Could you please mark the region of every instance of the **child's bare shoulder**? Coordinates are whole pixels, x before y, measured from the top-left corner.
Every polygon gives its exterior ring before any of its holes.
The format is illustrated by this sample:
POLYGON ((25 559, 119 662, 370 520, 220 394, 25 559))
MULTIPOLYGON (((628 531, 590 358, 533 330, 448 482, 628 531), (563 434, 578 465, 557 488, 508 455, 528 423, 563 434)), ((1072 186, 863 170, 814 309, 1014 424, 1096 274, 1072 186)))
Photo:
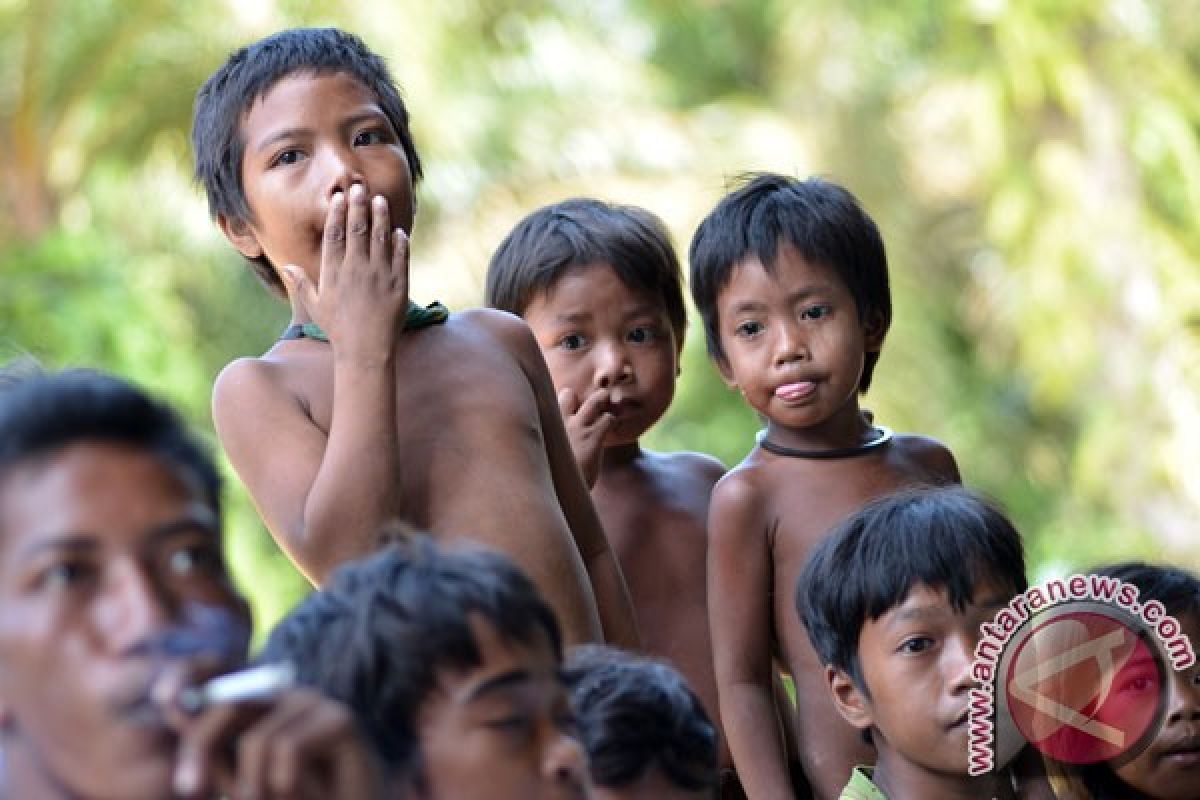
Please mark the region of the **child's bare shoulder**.
POLYGON ((272 406, 295 401, 294 393, 288 387, 286 363, 267 358, 244 357, 234 360, 221 370, 214 382, 212 402, 214 415, 220 424, 221 419, 252 411, 261 412, 264 406, 272 406))
POLYGON ((761 523, 765 516, 766 502, 769 498, 770 486, 763 466, 752 455, 718 479, 712 490, 709 521, 710 535, 719 536, 725 531, 738 535, 745 535, 761 529, 761 523))
POLYGON ((893 439, 892 448, 897 455, 911 465, 911 469, 928 482, 937 484, 962 482, 956 461, 951 451, 944 444, 933 438, 917 434, 898 434, 893 439))
POLYGON ((691 481, 704 483, 711 489, 727 471, 724 464, 716 458, 707 454, 689 451, 678 451, 666 453, 654 453, 655 468, 665 474, 680 476, 691 481))

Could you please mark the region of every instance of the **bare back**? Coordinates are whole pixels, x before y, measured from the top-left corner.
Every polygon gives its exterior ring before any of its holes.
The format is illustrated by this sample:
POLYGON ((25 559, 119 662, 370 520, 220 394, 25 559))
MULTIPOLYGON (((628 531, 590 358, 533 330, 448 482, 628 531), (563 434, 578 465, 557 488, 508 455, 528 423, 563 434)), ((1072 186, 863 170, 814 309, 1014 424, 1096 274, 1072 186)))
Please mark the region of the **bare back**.
POLYGON ((836 798, 847 781, 853 765, 874 763, 874 751, 835 710, 823 670, 795 609, 796 580, 810 551, 838 522, 875 498, 913 485, 957 483, 960 479, 952 455, 942 445, 925 437, 898 435, 885 447, 861 456, 828 460, 794 458, 772 454, 757 448, 718 484, 709 523, 714 539, 714 560, 742 559, 742 563, 722 567, 710 559, 710 569, 719 570, 717 578, 726 591, 712 599, 714 629, 722 619, 761 619, 762 625, 749 625, 742 642, 718 641, 718 659, 727 659, 725 668, 734 681, 767 668, 758 657, 744 658, 722 652, 727 645, 767 653, 785 663, 795 680, 797 700, 796 719, 801 761, 817 798, 836 798))
MULTIPOLYGON (((706 525, 712 488, 726 470, 715 458, 695 453, 658 454, 641 451, 635 459, 615 467, 603 466, 592 494, 599 516, 623 572, 637 616, 645 650, 676 665, 699 696, 711 718, 719 724, 719 712, 707 618, 706 583, 707 534, 706 525)), ((728 751, 722 738, 722 765, 729 764, 728 751)))
MULTIPOLYGON (((597 609, 584 561, 608 548, 597 526, 578 525, 574 535, 569 515, 588 499, 575 467, 539 352, 523 323, 499 312, 473 311, 452 315, 446 324, 401 335, 395 359, 395 437, 399 444, 399 471, 393 498, 403 520, 447 540, 470 538, 508 553, 526 570, 558 614, 569 643, 600 639, 597 609)), ((311 549, 305 537, 304 506, 332 425, 334 405, 334 356, 328 343, 306 339, 279 342, 261 358, 233 362, 219 378, 213 400, 220 438, 274 537, 309 578, 319 583, 338 562, 370 552, 376 545, 373 530, 340 530, 336 555, 311 549)))

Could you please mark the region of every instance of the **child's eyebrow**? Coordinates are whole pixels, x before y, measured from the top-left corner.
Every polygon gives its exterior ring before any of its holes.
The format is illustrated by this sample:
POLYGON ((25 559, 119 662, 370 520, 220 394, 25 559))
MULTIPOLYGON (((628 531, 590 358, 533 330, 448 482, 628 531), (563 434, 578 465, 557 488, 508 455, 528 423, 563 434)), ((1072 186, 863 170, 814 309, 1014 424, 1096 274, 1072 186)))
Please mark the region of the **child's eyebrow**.
POLYGON ((268 149, 279 141, 301 137, 307 135, 311 132, 309 128, 288 128, 273 133, 258 142, 255 147, 256 152, 261 152, 268 149))

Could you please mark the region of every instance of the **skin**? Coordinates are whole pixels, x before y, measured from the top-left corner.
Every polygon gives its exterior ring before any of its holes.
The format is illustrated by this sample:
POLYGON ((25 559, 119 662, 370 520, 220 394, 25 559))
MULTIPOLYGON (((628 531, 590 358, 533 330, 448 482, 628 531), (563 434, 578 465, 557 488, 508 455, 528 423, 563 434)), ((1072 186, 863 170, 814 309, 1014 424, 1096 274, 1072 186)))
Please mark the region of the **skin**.
POLYGON ((151 454, 121 445, 82 442, 9 468, 0 478, 0 721, 8 791, 15 797, 156 800, 166 797, 210 797, 215 792, 266 798, 378 795, 377 770, 347 711, 335 703, 301 690, 286 691, 273 703, 216 706, 189 717, 175 709, 178 689, 238 666, 244 660, 250 627, 247 606, 230 582, 221 548, 218 520, 193 483, 151 454), (164 647, 167 641, 193 644, 185 653, 164 647))
POLYGON ((264 255, 281 269, 295 323, 315 321, 331 336, 332 344, 306 339, 277 342, 263 357, 236 360, 221 373, 214 388, 213 411, 219 438, 272 534, 301 570, 319 585, 336 565, 374 550, 381 524, 398 517, 445 540, 472 538, 508 553, 525 569, 557 613, 569 643, 607 639, 629 647, 638 642, 627 592, 572 456, 546 369, 528 328, 506 313, 479 310, 453 315, 446 324, 397 335, 408 300, 408 231, 412 225, 413 188, 406 158, 374 95, 347 74, 298 72, 282 79, 242 115, 242 134, 247 144, 241 175, 253 220, 218 219, 231 242, 247 257, 264 255))
POLYGON ((892 800, 963 800, 994 796, 1002 789, 994 775, 968 776, 968 692, 975 684, 970 670, 981 627, 1012 597, 1012 589, 1003 589, 988 580, 961 612, 952 608, 945 590, 916 584, 900 604, 863 623, 857 649, 865 691, 844 671, 830 666, 824 671, 830 694, 840 715, 857 730, 869 730, 878 752, 873 781, 892 800))
MULTIPOLYGON (((710 623, 721 714, 735 763, 749 797, 793 799, 773 703, 773 658, 783 662, 794 677, 797 695, 796 724, 801 763, 817 798, 837 798, 854 765, 873 762, 874 752, 838 714, 829 698, 821 666, 793 606, 795 581, 809 552, 834 524, 876 497, 915 485, 957 483, 960 478, 952 455, 943 445, 922 436, 897 435, 885 446, 856 457, 821 460, 778 456, 757 447, 715 486, 709 514, 708 594, 710 623)), ((832 267, 807 262, 791 245, 781 245, 772 275, 752 256, 738 265, 717 299, 719 333, 725 357, 717 363, 724 377, 766 419, 769 438, 782 445, 808 451, 857 446, 872 437, 859 406, 858 389, 866 354, 879 351, 886 331, 876 319, 860 319, 853 297, 832 267)))
POLYGON ((481 655, 479 666, 465 671, 443 671, 435 691, 422 707, 418 719, 422 778, 413 791, 421 800, 578 800, 591 797, 585 754, 578 739, 560 661, 543 633, 531 645, 504 639, 487 621, 477 618, 470 623, 481 655))
MULTIPOLYGON (((1200 663, 1189 668, 1172 672, 1167 684, 1168 697, 1165 718, 1156 738, 1142 754, 1115 770, 1117 776, 1140 796, 1154 800, 1197 800, 1200 796, 1200 663)), ((1179 616, 1183 633, 1188 636, 1194 648, 1200 643, 1200 614, 1192 613, 1179 616)))
MULTIPOLYGON (((625 286, 611 266, 601 263, 574 268, 561 277, 550 289, 537 295, 523 313, 541 348, 560 398, 566 427, 582 471, 597 474, 591 496, 628 585, 646 652, 669 660, 684 674, 714 720, 719 719, 707 615, 705 571, 707 552, 706 520, 712 487, 725 471, 716 459, 696 453, 659 454, 641 449, 638 438, 661 418, 673 399, 680 346, 660 299, 625 286)), ((729 764, 728 750, 722 747, 722 764, 729 764)))

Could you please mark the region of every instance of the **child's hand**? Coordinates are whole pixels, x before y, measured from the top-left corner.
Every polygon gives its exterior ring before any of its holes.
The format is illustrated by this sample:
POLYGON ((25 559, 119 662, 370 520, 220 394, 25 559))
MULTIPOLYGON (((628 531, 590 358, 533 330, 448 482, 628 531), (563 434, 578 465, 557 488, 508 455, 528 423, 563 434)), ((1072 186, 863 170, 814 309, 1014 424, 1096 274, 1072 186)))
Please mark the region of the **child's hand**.
POLYGON ((368 200, 364 186, 355 183, 347 193, 336 193, 331 200, 324 228, 319 285, 315 287, 300 268, 289 265, 282 270, 293 296, 329 337, 337 356, 373 363, 389 358, 408 305, 408 238, 401 228, 392 229, 387 201, 381 195, 368 200))
POLYGON ((595 390, 581 404, 574 390, 565 388, 558 392, 558 402, 574 455, 589 489, 593 487, 598 477, 603 451, 603 442, 614 420, 613 415, 607 410, 610 399, 610 392, 603 388, 595 390))

